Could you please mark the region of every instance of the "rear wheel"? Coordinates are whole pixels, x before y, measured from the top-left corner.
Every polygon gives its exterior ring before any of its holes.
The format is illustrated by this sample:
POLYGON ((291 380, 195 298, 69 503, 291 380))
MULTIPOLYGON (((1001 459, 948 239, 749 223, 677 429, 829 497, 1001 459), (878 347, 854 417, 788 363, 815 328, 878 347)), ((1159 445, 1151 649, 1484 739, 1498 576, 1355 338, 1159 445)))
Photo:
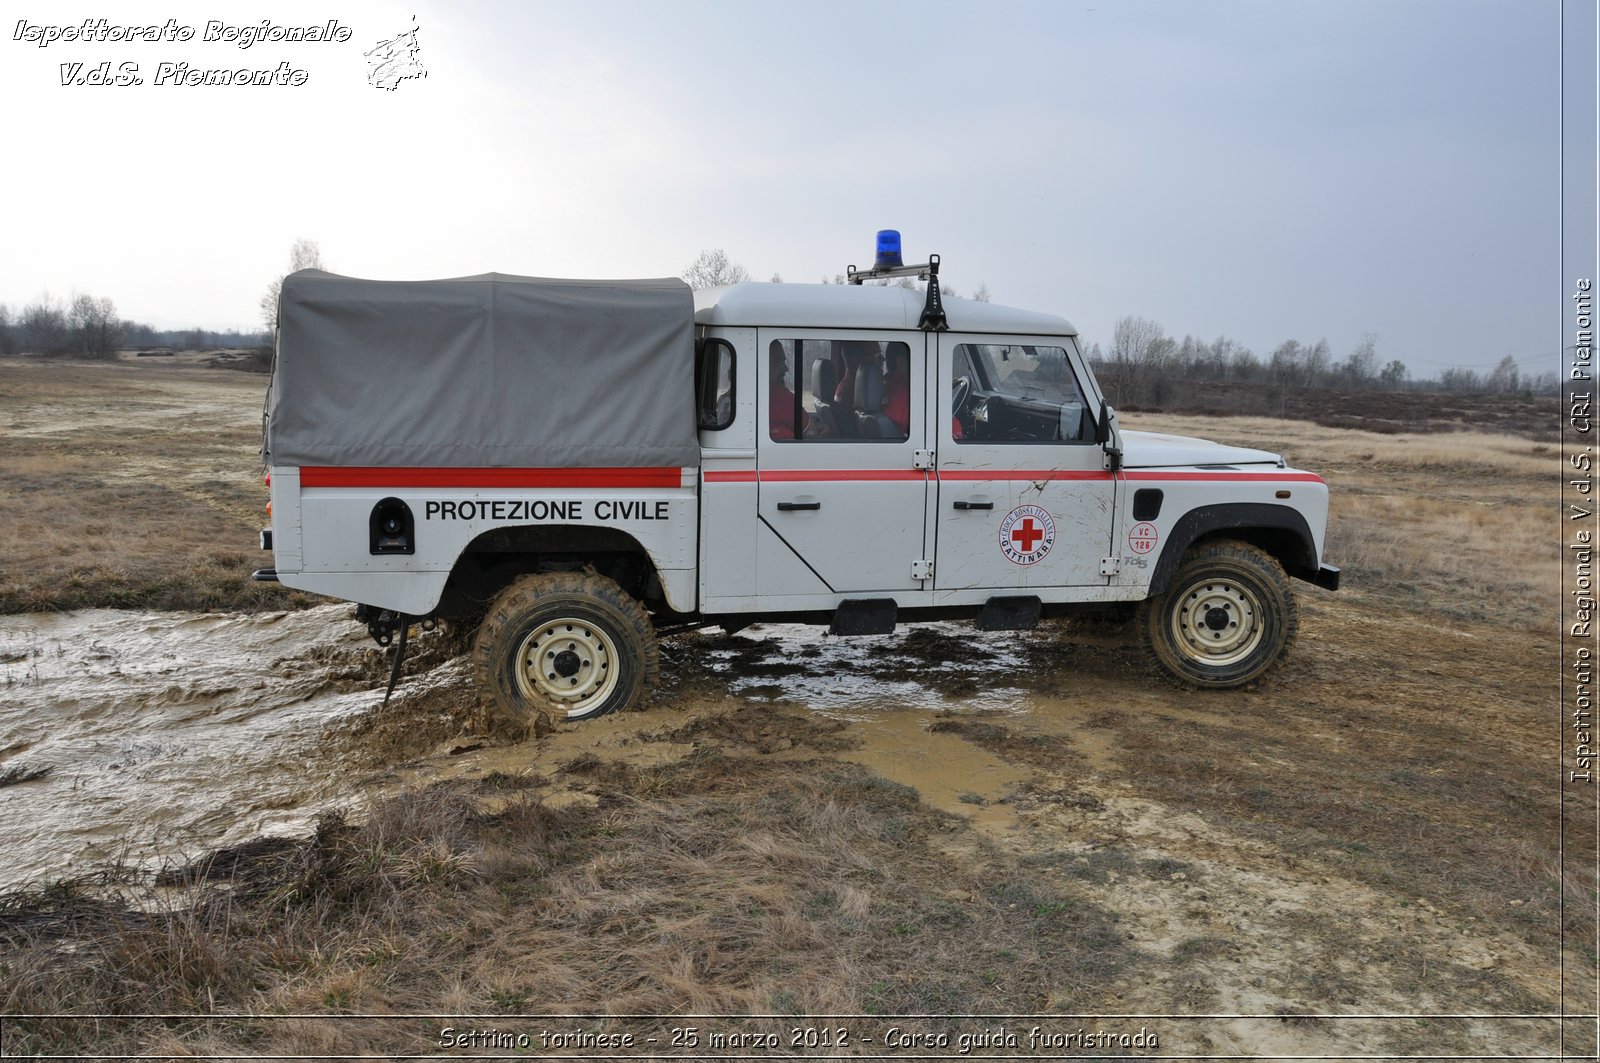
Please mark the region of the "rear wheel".
POLYGON ((582 573, 552 573, 521 577, 495 599, 480 627, 473 652, 478 690, 514 719, 529 719, 546 710, 559 719, 585 720, 640 703, 659 677, 659 650, 650 618, 641 605, 610 579, 582 573))
POLYGON ((1221 688, 1242 686, 1263 676, 1279 664, 1291 648, 1297 632, 1297 606, 1285 572, 1275 559, 1255 546, 1235 540, 1216 540, 1196 545, 1185 555, 1168 590, 1142 604, 1137 627, 1158 663, 1176 679, 1195 686, 1221 688))

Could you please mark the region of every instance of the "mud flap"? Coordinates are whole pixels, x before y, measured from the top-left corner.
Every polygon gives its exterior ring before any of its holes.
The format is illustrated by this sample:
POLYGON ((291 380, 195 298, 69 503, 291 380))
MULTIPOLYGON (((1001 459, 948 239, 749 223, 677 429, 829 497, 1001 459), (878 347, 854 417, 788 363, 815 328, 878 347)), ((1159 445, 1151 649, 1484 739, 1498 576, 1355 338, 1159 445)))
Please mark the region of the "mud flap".
POLYGON ((897 618, 897 603, 892 599, 848 599, 840 602, 833 616, 829 631, 831 635, 859 635, 890 634, 894 632, 897 618))
POLYGON ((987 599, 975 620, 975 629, 983 631, 1016 630, 1031 630, 1037 626, 1042 612, 1041 599, 1036 596, 998 596, 987 599))
POLYGON ((398 681, 401 671, 407 643, 407 636, 409 625, 408 618, 402 614, 398 616, 398 634, 389 678, 383 703, 383 707, 387 706, 398 681))

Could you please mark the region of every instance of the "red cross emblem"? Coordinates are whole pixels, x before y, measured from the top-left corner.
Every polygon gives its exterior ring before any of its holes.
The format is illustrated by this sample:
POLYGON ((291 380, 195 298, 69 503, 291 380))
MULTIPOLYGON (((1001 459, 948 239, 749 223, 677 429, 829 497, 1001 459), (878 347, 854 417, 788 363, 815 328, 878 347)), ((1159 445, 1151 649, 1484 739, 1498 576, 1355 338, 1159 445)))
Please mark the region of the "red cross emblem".
POLYGON ((1043 559, 1052 547, 1055 539, 1055 528, 1053 518, 1049 512, 1036 505, 1024 505, 1012 509, 1002 521, 999 531, 999 545, 1004 556, 1013 563, 1021 565, 1032 565, 1043 559))
POLYGON ((1036 541, 1043 538, 1045 534, 1041 528, 1037 527, 1032 517, 1025 517, 1011 533, 1012 541, 1019 543, 1022 552, 1029 553, 1033 551, 1036 541))

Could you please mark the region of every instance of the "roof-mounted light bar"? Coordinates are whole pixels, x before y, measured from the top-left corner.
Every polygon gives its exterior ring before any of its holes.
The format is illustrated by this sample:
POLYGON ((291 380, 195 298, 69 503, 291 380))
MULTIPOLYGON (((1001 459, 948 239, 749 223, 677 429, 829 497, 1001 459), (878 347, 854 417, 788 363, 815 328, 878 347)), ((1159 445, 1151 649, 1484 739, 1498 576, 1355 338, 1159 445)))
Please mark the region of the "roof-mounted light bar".
POLYGON ((877 251, 873 268, 859 271, 852 263, 847 270, 847 282, 853 285, 861 285, 865 280, 901 277, 914 277, 927 281, 926 300, 919 327, 927 331, 946 330, 948 325, 943 309, 938 277, 940 261, 938 254, 931 254, 927 263, 905 266, 902 259, 900 233, 896 230, 880 230, 877 235, 877 251))

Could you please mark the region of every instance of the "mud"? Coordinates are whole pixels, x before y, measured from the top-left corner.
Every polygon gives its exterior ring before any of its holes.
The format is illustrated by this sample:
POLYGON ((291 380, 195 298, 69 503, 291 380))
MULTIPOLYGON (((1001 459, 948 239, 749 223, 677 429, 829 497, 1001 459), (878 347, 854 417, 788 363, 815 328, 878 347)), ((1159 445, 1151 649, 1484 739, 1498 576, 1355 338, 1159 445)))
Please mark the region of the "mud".
MULTIPOLYGON (((1052 628, 1017 636, 940 623, 873 638, 835 639, 811 628, 773 626, 669 641, 663 689, 646 709, 530 736, 478 711, 460 641, 444 632, 420 638, 398 697, 380 708, 387 664, 343 606, 257 616, 93 612, 8 618, 0 637, 1 773, 45 773, 0 789, 0 828, 9 840, 6 885, 83 872, 104 864, 168 868, 211 849, 304 832, 321 810, 359 810, 372 797, 445 779, 480 780, 483 804, 533 796, 552 808, 600 803, 610 771, 670 764, 708 749, 734 759, 849 760, 915 792, 952 825, 936 846, 975 867, 1016 859, 1069 883, 1117 917, 1147 965, 1141 978, 1110 991, 1127 1015, 1530 1014, 1556 1008, 1562 987, 1557 916, 1541 871, 1456 891, 1470 860, 1402 838, 1342 841, 1298 828, 1295 815, 1315 816, 1320 791, 1288 792, 1299 763, 1357 754, 1381 767, 1372 801, 1415 800, 1445 820, 1444 803, 1497 794, 1491 769, 1464 762, 1471 786, 1418 762, 1415 749, 1453 738, 1436 714, 1440 662, 1474 654, 1489 678, 1454 693, 1451 714, 1484 748, 1530 761, 1496 785, 1530 787, 1546 721, 1540 664, 1553 648, 1531 634, 1512 645, 1493 628, 1433 627, 1407 616, 1322 594, 1305 601, 1302 644, 1278 677, 1259 689, 1201 694, 1164 684, 1120 640, 1052 628), (1205 778, 1175 765, 1200 750, 1205 778)), ((1217 1021, 1183 1044, 1215 1054, 1383 1051, 1546 1044, 1553 1027, 1464 1021, 1450 1028, 1315 1020, 1296 1025, 1217 1021)), ((1543 812, 1513 793, 1504 806, 1537 833, 1543 812)), ((1495 833, 1515 823, 1483 813, 1495 833)))
POLYGON ((348 621, 349 607, 330 606, 303 612, 248 615, 97 611, 6 617, 0 629, 0 771, 19 778, 0 792, 0 834, 8 840, 0 885, 11 886, 92 872, 147 868, 262 835, 304 832, 321 808, 351 792, 360 780, 329 770, 323 733, 331 724, 370 712, 378 698, 363 666, 362 630, 348 621))

